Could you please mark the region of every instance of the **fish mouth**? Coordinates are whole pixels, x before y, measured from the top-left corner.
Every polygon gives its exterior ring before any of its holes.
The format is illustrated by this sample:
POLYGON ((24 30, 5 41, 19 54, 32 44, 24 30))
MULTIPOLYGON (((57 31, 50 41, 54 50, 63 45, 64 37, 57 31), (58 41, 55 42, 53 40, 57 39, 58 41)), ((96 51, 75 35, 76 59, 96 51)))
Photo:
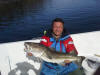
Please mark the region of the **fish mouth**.
POLYGON ((24 51, 27 52, 28 52, 29 48, 27 44, 25 42, 24 45, 24 51))

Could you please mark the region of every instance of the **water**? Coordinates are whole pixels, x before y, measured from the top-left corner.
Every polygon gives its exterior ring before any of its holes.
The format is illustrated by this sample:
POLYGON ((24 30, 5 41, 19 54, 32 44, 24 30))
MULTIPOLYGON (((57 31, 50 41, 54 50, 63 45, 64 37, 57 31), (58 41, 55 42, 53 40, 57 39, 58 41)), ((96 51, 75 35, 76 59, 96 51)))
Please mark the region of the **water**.
POLYGON ((59 17, 63 19, 64 19, 65 23, 65 27, 69 32, 71 34, 83 33, 84 32, 99 31, 100 29, 100 0, 20 0, 20 2, 12 3, 7 4, 9 5, 0 5, 0 43, 11 42, 23 40, 28 40, 34 38, 39 37, 43 35, 43 31, 50 28, 51 22, 54 18, 59 17))

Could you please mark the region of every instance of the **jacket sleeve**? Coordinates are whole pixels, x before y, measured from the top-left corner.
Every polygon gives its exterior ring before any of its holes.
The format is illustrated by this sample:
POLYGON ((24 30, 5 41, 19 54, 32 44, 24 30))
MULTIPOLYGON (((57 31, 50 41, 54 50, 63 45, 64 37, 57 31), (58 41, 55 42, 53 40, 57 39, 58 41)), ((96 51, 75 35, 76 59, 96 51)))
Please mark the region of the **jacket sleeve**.
POLYGON ((73 52, 75 52, 77 55, 78 53, 76 49, 73 41, 71 37, 70 37, 66 40, 65 41, 65 46, 66 50, 68 53, 73 52))
POLYGON ((40 44, 42 44, 48 47, 48 41, 49 37, 48 37, 44 35, 44 36, 41 37, 40 44))

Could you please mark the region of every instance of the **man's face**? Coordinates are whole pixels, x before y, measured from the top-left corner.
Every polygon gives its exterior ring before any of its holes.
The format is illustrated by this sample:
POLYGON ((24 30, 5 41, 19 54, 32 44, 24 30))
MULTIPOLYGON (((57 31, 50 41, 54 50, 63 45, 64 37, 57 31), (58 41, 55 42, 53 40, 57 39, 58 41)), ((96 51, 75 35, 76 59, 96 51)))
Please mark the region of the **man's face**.
POLYGON ((53 32, 56 36, 60 36, 62 34, 63 30, 63 23, 59 22, 54 22, 53 25, 53 32))

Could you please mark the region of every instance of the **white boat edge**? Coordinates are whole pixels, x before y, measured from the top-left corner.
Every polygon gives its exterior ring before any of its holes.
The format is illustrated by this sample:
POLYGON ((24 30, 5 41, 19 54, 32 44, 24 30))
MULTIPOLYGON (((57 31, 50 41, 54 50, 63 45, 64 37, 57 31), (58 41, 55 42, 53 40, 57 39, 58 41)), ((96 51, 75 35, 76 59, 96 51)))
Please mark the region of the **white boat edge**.
MULTIPOLYGON (((37 63, 33 61, 30 58, 30 60, 26 57, 26 53, 24 51, 24 42, 28 41, 32 42, 36 42, 39 43, 40 41, 40 39, 35 38, 31 40, 19 41, 15 42, 5 43, 0 44, 0 51, 1 49, 0 56, 0 70, 2 75, 10 75, 16 73, 16 75, 20 75, 21 72, 19 68, 18 67, 19 63, 20 65, 22 64, 25 66, 22 68, 29 67, 28 65, 33 65, 35 69, 34 70, 38 71, 36 72, 31 69, 30 69, 26 72, 24 73, 28 73, 30 75, 38 75, 40 71, 40 69, 39 69, 41 64, 39 63, 37 63)), ((100 31, 96 31, 92 32, 89 32, 77 34, 72 34, 71 37, 72 37, 77 50, 78 50, 79 56, 81 55, 84 56, 88 57, 92 57, 96 58, 95 54, 100 55, 100 38, 99 40, 100 36, 100 31)), ((89 68, 86 64, 85 61, 83 65, 85 67, 87 71, 87 75, 92 75, 93 73, 93 69, 89 68)), ((96 57, 99 59, 100 61, 100 57, 96 57)))

